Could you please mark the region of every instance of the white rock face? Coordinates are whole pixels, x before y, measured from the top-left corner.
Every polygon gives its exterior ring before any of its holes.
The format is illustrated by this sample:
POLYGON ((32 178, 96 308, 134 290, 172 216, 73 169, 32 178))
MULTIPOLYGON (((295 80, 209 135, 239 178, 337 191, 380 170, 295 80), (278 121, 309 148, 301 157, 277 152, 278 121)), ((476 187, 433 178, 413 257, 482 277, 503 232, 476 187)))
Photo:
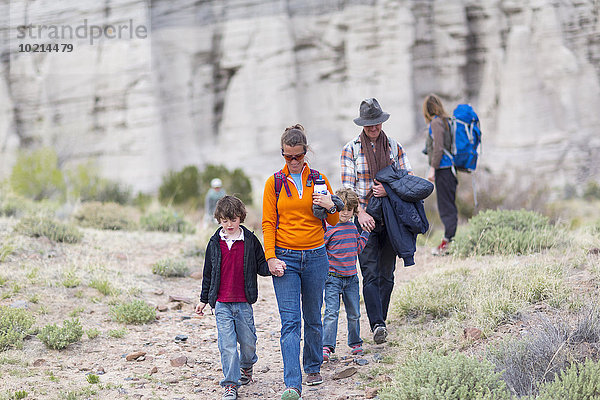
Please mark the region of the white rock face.
POLYGON ((461 101, 473 104, 481 115, 485 146, 480 165, 496 174, 510 172, 524 181, 541 180, 552 186, 584 183, 600 176, 600 12, 597 0, 552 1, 440 0, 429 2, 378 0, 368 1, 262 1, 236 0, 197 2, 189 0, 143 2, 136 0, 108 0, 102 3, 72 0, 59 2, 22 0, 0 5, 0 14, 10 28, 1 30, 0 101, 0 176, 8 176, 17 150, 53 145, 66 166, 94 159, 105 176, 147 192, 156 191, 165 173, 188 165, 223 164, 229 168, 240 167, 253 178, 257 199, 261 197, 264 180, 283 165, 278 142, 285 127, 299 122, 305 126, 313 152, 308 154, 311 165, 325 173, 338 188, 340 147, 361 131, 353 123, 361 99, 375 96, 391 116, 383 129, 405 146, 417 174, 424 175, 422 98, 433 91, 444 98, 448 111, 461 101), (110 38, 106 31, 100 38, 53 38, 46 36, 19 38, 19 26, 81 26, 85 22, 103 29, 128 27, 120 38, 110 38), (75 46, 71 53, 19 53, 18 46, 25 43, 66 43, 75 46), (126 36, 137 29, 147 34, 126 36))

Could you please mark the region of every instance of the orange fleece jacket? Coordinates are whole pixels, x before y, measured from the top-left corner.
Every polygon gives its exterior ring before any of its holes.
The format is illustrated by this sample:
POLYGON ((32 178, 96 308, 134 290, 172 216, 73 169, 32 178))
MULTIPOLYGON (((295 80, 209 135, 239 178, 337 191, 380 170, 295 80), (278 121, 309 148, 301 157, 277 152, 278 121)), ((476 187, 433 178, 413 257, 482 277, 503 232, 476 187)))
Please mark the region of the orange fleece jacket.
MULTIPOLYGON (((293 250, 306 250, 316 248, 324 244, 324 232, 321 221, 312 214, 312 197, 314 184, 307 188, 306 183, 310 170, 306 162, 302 170, 303 194, 301 199, 286 164, 282 170, 286 176, 292 196, 288 198, 284 184, 282 186, 276 208, 275 181, 273 174, 268 178, 265 185, 263 199, 263 214, 262 225, 266 259, 275 258, 275 246, 293 250), (279 228, 276 230, 277 210, 279 214, 279 228)), ((328 214, 326 221, 331 225, 336 225, 339 219, 339 212, 328 214)), ((330 194, 333 192, 327 178, 322 174, 330 194)))

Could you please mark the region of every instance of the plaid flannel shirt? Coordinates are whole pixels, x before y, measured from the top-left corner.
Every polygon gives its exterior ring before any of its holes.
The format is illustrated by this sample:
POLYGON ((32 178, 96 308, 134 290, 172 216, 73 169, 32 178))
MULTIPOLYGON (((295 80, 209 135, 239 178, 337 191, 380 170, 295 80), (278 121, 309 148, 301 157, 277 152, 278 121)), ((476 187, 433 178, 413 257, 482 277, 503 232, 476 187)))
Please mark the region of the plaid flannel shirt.
MULTIPOLYGON (((373 184, 373 179, 369 174, 367 161, 361 146, 360 145, 360 135, 354 139, 347 143, 343 148, 340 160, 341 164, 341 181, 343 187, 353 189, 358 195, 360 204, 366 209, 367 203, 366 197, 373 184), (357 156, 354 153, 354 148, 360 149, 357 156)), ((400 168, 413 171, 408 158, 401 145, 394 140, 398 148, 397 152, 398 156, 394 159, 398 164, 400 168)), ((394 157, 390 147, 390 158, 394 157)), ((392 140, 390 140, 390 146, 392 146, 392 140)))

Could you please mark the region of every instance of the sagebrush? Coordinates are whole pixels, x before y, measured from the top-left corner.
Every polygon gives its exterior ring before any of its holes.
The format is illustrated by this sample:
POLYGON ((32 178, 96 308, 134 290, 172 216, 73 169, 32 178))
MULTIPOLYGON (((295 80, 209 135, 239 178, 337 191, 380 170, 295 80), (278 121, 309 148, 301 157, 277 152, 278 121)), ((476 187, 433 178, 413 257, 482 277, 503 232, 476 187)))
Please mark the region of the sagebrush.
POLYGON ((37 335, 40 340, 49 348, 58 350, 66 348, 70 344, 78 342, 81 338, 83 334, 83 329, 78 319, 74 319, 70 320, 65 320, 62 327, 60 327, 55 324, 50 324, 43 327, 37 335))
POLYGON ((158 261, 152 265, 152 270, 153 274, 160 275, 166 277, 183 277, 187 276, 189 272, 189 268, 186 264, 185 260, 165 258, 158 261))
POLYGON ((4 351, 10 348, 22 348, 24 338, 29 332, 35 321, 35 318, 27 311, 23 309, 13 308, 5 306, 0 306, 0 351, 4 351))
POLYGON ((423 353, 414 358, 407 360, 397 369, 392 386, 384 388, 379 394, 379 398, 390 400, 454 400, 477 399, 495 400, 510 399, 510 393, 500 375, 494 371, 493 365, 486 361, 480 361, 459 353, 444 355, 433 353, 423 353))
POLYGON ((522 210, 486 210, 471 218, 466 226, 458 231, 451 249, 454 254, 463 257, 477 255, 500 254, 529 254, 553 247, 559 243, 563 236, 561 230, 550 224, 549 219, 539 213, 522 210))
POLYGON ((106 230, 135 230, 138 226, 139 214, 137 210, 131 207, 127 207, 116 203, 86 202, 74 213, 74 219, 82 226, 106 230))
POLYGON ((154 308, 143 301, 138 299, 130 302, 126 302, 115 305, 111 309, 111 314, 114 320, 121 323, 130 324, 144 324, 156 320, 156 313, 154 308))
POLYGON ((15 232, 32 237, 46 237, 51 240, 58 242, 73 243, 77 243, 82 239, 83 235, 74 225, 61 222, 45 215, 30 215, 22 218, 14 227, 15 232))

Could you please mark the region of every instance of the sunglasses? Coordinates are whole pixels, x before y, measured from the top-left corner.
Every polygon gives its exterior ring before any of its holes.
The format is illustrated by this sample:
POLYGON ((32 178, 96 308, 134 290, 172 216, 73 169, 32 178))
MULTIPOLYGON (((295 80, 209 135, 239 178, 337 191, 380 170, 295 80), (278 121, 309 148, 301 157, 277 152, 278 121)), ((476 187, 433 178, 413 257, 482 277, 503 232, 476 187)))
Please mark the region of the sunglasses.
POLYGON ((303 159, 306 153, 306 151, 303 152, 296 155, 292 155, 284 154, 282 149, 282 155, 285 159, 286 161, 290 162, 294 160, 295 160, 299 161, 303 159))

